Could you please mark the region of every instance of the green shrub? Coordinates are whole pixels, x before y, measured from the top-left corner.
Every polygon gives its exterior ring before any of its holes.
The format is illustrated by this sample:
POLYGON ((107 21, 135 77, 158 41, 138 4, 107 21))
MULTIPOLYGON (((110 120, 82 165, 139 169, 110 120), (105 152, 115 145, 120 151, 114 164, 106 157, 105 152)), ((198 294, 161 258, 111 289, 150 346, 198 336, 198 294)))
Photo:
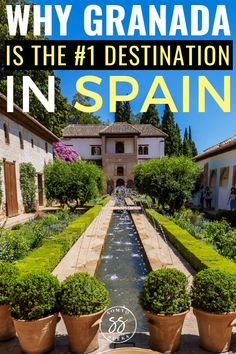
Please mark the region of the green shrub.
POLYGON ((147 209, 146 212, 148 216, 152 222, 154 221, 159 228, 159 222, 162 226, 166 236, 170 241, 180 252, 191 265, 198 271, 208 268, 216 269, 228 272, 236 275, 236 264, 229 260, 219 254, 206 244, 202 241, 197 239, 171 221, 166 217, 154 211, 147 209))
POLYGON ((134 169, 135 185, 137 189, 140 193, 149 195, 152 199, 157 201, 158 205, 172 213, 173 212, 180 209, 191 196, 191 192, 194 190, 196 181, 199 174, 199 166, 188 158, 183 156, 178 157, 175 156, 171 157, 166 157, 159 159, 152 159, 144 163, 136 165, 134 169))
POLYGON ((46 194, 47 198, 58 200, 63 205, 67 205, 73 209, 79 205, 83 205, 87 202, 98 197, 102 192, 104 188, 104 174, 98 166, 90 162, 82 161, 64 162, 56 158, 53 163, 46 165, 44 170, 46 194))
POLYGON ((52 236, 50 239, 44 240, 42 242, 42 246, 30 252, 28 256, 22 260, 17 263, 17 267, 19 268, 21 272, 26 273, 31 270, 38 271, 51 271, 55 268, 62 258, 64 256, 93 220, 100 212, 102 207, 101 205, 97 205, 86 212, 81 216, 68 225, 64 231, 57 235, 52 236))
POLYGON ((207 312, 222 313, 227 312, 236 311, 236 276, 234 276, 218 270, 207 269, 200 272, 194 277, 192 289, 192 304, 194 308, 200 309, 207 312))
POLYGON ((12 316, 17 319, 26 320, 36 320, 57 313, 59 308, 58 304, 60 292, 60 284, 57 278, 49 273, 42 273, 30 273, 23 275, 16 280, 13 287, 11 289, 11 306, 12 316))
POLYGON ((0 237, 0 260, 3 261, 14 262, 12 261, 18 260, 26 256, 29 250, 29 245, 25 238, 22 235, 10 230, 3 230, 0 237))
POLYGON ((158 269, 160 270, 153 271, 149 273, 144 282, 144 287, 140 297, 141 303, 144 309, 148 311, 152 312, 156 314, 165 314, 165 315, 181 313, 189 309, 190 303, 190 296, 188 288, 188 282, 185 274, 176 269, 158 269))
POLYGON ((60 304, 61 312, 67 315, 74 316, 86 315, 95 313, 100 311, 104 309, 109 303, 108 292, 103 284, 104 283, 99 282, 96 278, 91 276, 87 273, 77 273, 68 277, 62 282, 61 297, 60 304))
POLYGON ((0 262, 0 305, 9 304, 10 304, 10 288, 16 279, 19 274, 19 272, 17 268, 13 264, 6 262, 0 262))
POLYGON ((10 229, 14 231, 15 231, 19 230, 25 226, 22 224, 17 224, 13 225, 14 226, 10 229))

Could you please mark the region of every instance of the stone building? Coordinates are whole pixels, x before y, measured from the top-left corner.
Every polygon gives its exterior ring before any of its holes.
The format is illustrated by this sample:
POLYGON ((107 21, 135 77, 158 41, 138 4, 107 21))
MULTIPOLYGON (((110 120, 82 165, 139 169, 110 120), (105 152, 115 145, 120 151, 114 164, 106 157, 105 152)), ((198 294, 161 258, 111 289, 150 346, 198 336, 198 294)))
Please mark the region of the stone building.
POLYGON ((36 206, 43 206, 45 202, 43 187, 44 183, 43 178, 43 166, 53 160, 53 154, 52 143, 60 140, 56 136, 28 114, 24 113, 19 107, 15 105, 13 113, 7 113, 7 99, 4 95, 0 93, 0 158, 1 170, 0 177, 1 181, 0 186, 2 190, 3 197, 0 206, 0 215, 9 217, 17 215, 24 212, 21 189, 20 188, 20 164, 24 162, 31 162, 36 169, 37 175, 35 183, 37 187, 36 198, 36 206))
POLYGON ((213 208, 218 209, 228 210, 230 207, 228 202, 231 188, 236 186, 236 134, 234 136, 215 145, 205 150, 193 159, 202 169, 202 185, 210 187, 213 193, 213 208))
POLYGON ((63 132, 63 142, 77 151, 80 155, 82 159, 93 161, 102 166, 104 172, 106 176, 107 188, 108 194, 117 186, 122 186, 133 187, 134 184, 132 170, 135 165, 151 158, 159 158, 164 156, 164 147, 166 134, 160 130, 149 124, 138 124, 134 125, 122 122, 106 125, 70 125, 65 128, 63 132))

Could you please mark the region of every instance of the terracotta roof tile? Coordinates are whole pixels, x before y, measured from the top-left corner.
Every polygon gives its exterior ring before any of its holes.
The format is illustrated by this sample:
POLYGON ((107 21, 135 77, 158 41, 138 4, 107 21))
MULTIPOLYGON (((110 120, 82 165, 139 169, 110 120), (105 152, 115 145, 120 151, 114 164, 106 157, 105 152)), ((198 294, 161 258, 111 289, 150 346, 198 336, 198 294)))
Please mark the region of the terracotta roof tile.
POLYGON ((236 135, 233 136, 213 146, 206 149, 201 153, 194 157, 193 160, 198 161, 205 159, 209 157, 223 153, 230 150, 236 149, 236 135))
POLYGON ((125 122, 119 122, 108 125, 99 124, 87 125, 73 124, 66 127, 63 132, 63 138, 76 137, 98 137, 102 135, 115 135, 119 134, 126 135, 132 134, 133 135, 138 135, 142 137, 166 137, 167 135, 163 132, 150 124, 129 124, 125 122))

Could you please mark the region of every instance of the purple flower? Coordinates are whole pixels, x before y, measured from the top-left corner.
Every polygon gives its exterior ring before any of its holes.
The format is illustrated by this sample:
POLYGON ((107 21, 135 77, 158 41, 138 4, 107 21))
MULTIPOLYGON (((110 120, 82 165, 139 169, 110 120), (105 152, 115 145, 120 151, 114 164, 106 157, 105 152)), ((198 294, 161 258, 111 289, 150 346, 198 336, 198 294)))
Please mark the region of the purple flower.
POLYGON ((62 161, 69 162, 80 160, 81 160, 81 158, 79 154, 73 149, 72 148, 67 146, 62 142, 60 141, 61 142, 54 143, 53 146, 53 151, 54 157, 59 157, 62 161))

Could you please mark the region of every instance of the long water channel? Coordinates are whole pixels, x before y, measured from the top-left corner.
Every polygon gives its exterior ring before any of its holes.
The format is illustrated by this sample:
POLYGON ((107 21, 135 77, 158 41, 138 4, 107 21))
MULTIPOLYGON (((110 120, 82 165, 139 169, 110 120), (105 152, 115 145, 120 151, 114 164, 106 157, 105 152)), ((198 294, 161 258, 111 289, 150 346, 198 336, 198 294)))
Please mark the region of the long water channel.
POLYGON ((115 306, 124 306, 133 312, 137 321, 137 332, 143 332, 147 331, 147 324, 144 315, 144 313, 139 303, 139 294, 143 286, 144 277, 149 273, 149 267, 145 260, 144 251, 129 212, 125 210, 120 211, 114 211, 112 217, 105 243, 99 267, 96 275, 105 285, 109 292, 111 302, 110 303, 110 307, 115 306))

